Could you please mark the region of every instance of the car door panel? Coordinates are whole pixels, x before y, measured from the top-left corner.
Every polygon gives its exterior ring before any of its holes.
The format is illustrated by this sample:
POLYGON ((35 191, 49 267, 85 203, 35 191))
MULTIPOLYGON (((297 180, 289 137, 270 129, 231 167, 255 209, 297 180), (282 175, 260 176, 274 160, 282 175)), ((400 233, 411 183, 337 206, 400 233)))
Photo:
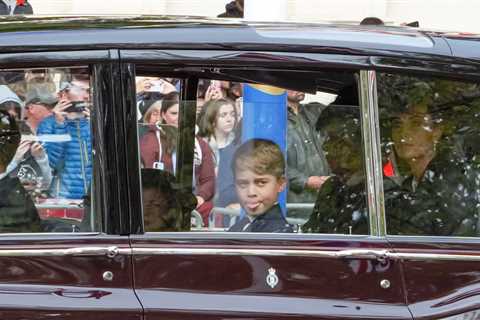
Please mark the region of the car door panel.
MULTIPOLYGON (((329 319, 412 319, 411 314, 406 305, 403 280, 401 272, 401 260, 387 258, 390 251, 389 243, 378 236, 379 232, 369 231, 373 236, 360 236, 337 231, 335 235, 323 234, 283 234, 215 232, 225 228, 190 229, 190 219, 187 227, 175 232, 148 229, 150 221, 144 217, 151 207, 142 205, 142 193, 147 187, 142 185, 142 175, 148 171, 141 168, 141 159, 138 152, 128 154, 129 180, 133 222, 137 227, 132 229, 131 242, 133 258, 135 291, 143 307, 146 320, 165 319, 284 319, 290 318, 329 319)), ((192 166, 195 119, 195 105, 199 76, 195 69, 190 76, 188 68, 192 61, 175 61, 182 66, 182 73, 176 75, 172 68, 167 77, 180 78, 180 102, 178 126, 180 133, 177 142, 177 171, 172 189, 184 189, 191 193, 192 181, 192 166)), ((123 62, 130 87, 124 89, 128 96, 133 96, 135 77, 165 77, 165 63, 171 63, 160 57, 143 53, 135 53, 137 60, 127 57, 123 62), (155 64, 159 65, 160 71, 155 71, 155 64)), ((128 145, 134 150, 140 150, 138 140, 140 136, 139 121, 136 116, 131 118, 127 127, 128 145)), ((200 70, 210 70, 209 61, 202 60, 197 63, 203 66, 200 70)), ((365 198, 369 205, 374 202, 372 190, 365 198)), ((135 103, 130 103, 129 113, 137 115, 135 103)), ((157 199, 148 198, 148 203, 154 202, 164 195, 158 194, 157 199)), ((365 91, 370 92, 373 87, 365 85, 365 91)), ((155 213, 159 216, 170 210, 155 213)), ((176 198, 169 193, 170 200, 176 198)), ((215 61, 217 66, 222 61, 215 61)))
POLYGON ((414 241, 410 240, 391 239, 392 244, 398 257, 403 259, 406 287, 406 293, 409 307, 414 317, 420 319, 433 319, 446 318, 450 316, 455 316, 466 319, 477 319, 480 307, 479 302, 480 286, 480 245, 476 240, 454 241, 440 241, 436 243, 432 241, 427 241, 418 239, 414 241))
POLYGON ((72 237, 57 236, 37 237, 27 240, 0 240, 0 267, 2 271, 0 275, 0 314, 2 319, 41 319, 55 316, 70 319, 83 319, 90 317, 93 311, 104 319, 141 319, 141 308, 134 294, 131 275, 132 269, 128 238, 89 235, 72 237), (104 272, 111 272, 113 279, 104 279, 104 272))
POLYGON ((252 241, 202 241, 201 245, 187 239, 178 242, 135 237, 132 242, 134 258, 136 291, 145 309, 146 319, 192 319, 201 315, 212 319, 249 317, 254 319, 304 317, 319 319, 382 318, 392 314, 395 319, 411 319, 410 314, 405 306, 399 266, 398 261, 377 259, 371 252, 385 252, 385 242, 370 241, 322 240, 306 243, 291 241, 282 241, 282 245, 273 241, 263 241, 261 246, 252 241), (278 278, 278 283, 272 287, 268 283, 268 276, 272 273, 278 278), (391 286, 385 289, 381 287, 382 280, 390 281, 391 286), (363 258, 353 258, 361 252, 365 252, 363 258))

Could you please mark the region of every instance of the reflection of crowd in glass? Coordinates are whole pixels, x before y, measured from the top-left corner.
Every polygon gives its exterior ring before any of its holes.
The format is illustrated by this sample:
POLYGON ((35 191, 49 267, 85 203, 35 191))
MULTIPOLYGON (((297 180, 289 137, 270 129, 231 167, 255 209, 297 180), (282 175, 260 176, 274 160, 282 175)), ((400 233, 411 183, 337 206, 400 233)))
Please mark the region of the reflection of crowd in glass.
MULTIPOLYGON (((479 222, 477 207, 479 196, 476 186, 478 181, 475 139, 478 130, 470 119, 476 105, 462 106, 465 115, 462 120, 459 112, 453 121, 450 108, 475 101, 474 89, 460 83, 411 79, 410 87, 382 82, 379 86, 379 102, 381 116, 382 138, 390 142, 384 142, 384 185, 388 224, 388 232, 393 234, 468 235, 476 234, 479 222), (405 91, 400 94, 385 92, 384 87, 398 87, 405 91), (438 106, 444 108, 439 119, 438 106), (445 198, 445 191, 454 196, 445 198)), ((315 204, 305 217, 305 210, 289 209, 288 217, 301 217, 307 221, 300 230, 304 232, 368 234, 368 213, 365 175, 363 163, 358 95, 345 95, 345 89, 330 106, 314 103, 303 104, 304 93, 296 91, 287 91, 288 106, 287 162, 288 204, 315 204)), ((212 207, 247 210, 239 197, 239 189, 232 171, 232 160, 239 145, 242 116, 241 85, 222 81, 201 81, 197 104, 197 131, 195 147, 195 192, 197 199, 197 210, 201 213, 204 225, 208 225, 209 214, 212 207)), ((171 155, 164 159, 158 155, 158 148, 152 148, 157 153, 152 157, 142 156, 144 166, 162 168, 174 173, 175 169, 170 163, 175 156, 175 139, 167 140, 169 133, 176 134, 174 130, 167 130, 168 126, 177 127, 179 98, 174 84, 169 84, 172 93, 165 94, 161 103, 155 101, 144 113, 145 121, 154 126, 155 134, 145 135, 140 144, 154 141, 171 155)), ((229 227, 229 221, 214 221, 216 226, 229 227)), ((251 222, 243 219, 243 229, 248 230, 251 222)))
MULTIPOLYGON (((13 120, 16 132, 20 138, 13 154, 8 154, 9 148, 1 148, 0 152, 4 155, 3 162, 0 166, 2 185, 15 184, 23 195, 24 218, 30 215, 32 199, 38 203, 51 198, 63 198, 81 201, 89 194, 92 171, 91 156, 92 152, 90 122, 90 79, 86 69, 74 68, 70 69, 41 69, 4 72, 0 73, 0 108, 4 122, 13 120)), ((0 224, 2 228, 10 228, 22 230, 29 222, 22 223, 21 213, 18 208, 18 203, 2 203, 1 207, 17 214, 17 218, 0 224)), ((3 201, 8 201, 9 196, 4 193, 9 190, 2 190, 3 201)), ((49 228, 44 225, 44 231, 49 228)))
MULTIPOLYGON (((480 100, 476 85, 451 81, 411 79, 407 77, 381 75, 378 89, 383 158, 384 190, 388 232, 393 234, 476 235, 480 221, 477 207, 479 202, 478 125, 475 120, 479 113, 480 100), (399 88, 401 93, 392 92, 390 88, 399 88)), ((34 204, 47 199, 67 199, 81 201, 89 195, 92 175, 92 150, 90 120, 90 77, 84 68, 44 69, 4 72, 0 74, 0 211, 0 231, 38 230, 39 221, 34 204), (22 190, 14 195, 11 190, 22 190)), ((179 81, 175 79, 138 77, 137 86, 138 127, 141 165, 146 171, 142 173, 149 182, 171 187, 170 194, 183 201, 172 201, 189 215, 192 208, 199 215, 200 225, 227 228, 241 225, 240 231, 253 231, 257 216, 248 221, 248 209, 258 204, 242 199, 233 164, 239 147, 242 123, 242 84, 223 81, 200 80, 198 92, 193 161, 193 196, 184 193, 175 183, 179 114, 180 110, 179 81), (227 216, 211 215, 214 208, 227 209, 227 216), (227 218, 231 212, 238 212, 242 208, 243 213, 236 220, 227 218)), ((276 178, 278 190, 283 190, 283 178, 287 188, 287 204, 314 205, 313 211, 290 206, 287 218, 300 218, 307 222, 300 228, 293 228, 303 232, 368 234, 368 213, 362 150, 358 97, 340 96, 329 106, 316 103, 303 104, 304 94, 297 91, 287 91, 288 113, 287 152, 285 177, 263 172, 276 178), (354 101, 348 105, 341 101, 354 101)), ((148 226, 151 221, 162 221, 168 230, 189 230, 190 221, 169 221, 175 212, 169 211, 170 216, 159 220, 145 217, 146 231, 160 230, 148 226)), ((266 198, 274 200, 269 208, 277 207, 277 191, 266 198)), ((157 200, 154 192, 150 192, 150 211, 157 200)), ((262 158, 252 154, 252 160, 262 158)))
MULTIPOLYGON (((240 117, 241 89, 241 85, 220 81, 208 81, 202 80, 199 85, 197 104, 197 114, 194 156, 194 192, 197 202, 196 210, 200 213, 204 225, 208 225, 210 212, 214 206, 238 208, 238 203, 233 182, 233 177, 230 166, 232 156, 237 144, 236 134, 240 117)), ((164 79, 149 77, 137 77, 137 92, 139 116, 139 139, 142 167, 147 168, 153 168, 175 173, 177 131, 178 123, 179 105, 178 82, 174 79, 164 79)))

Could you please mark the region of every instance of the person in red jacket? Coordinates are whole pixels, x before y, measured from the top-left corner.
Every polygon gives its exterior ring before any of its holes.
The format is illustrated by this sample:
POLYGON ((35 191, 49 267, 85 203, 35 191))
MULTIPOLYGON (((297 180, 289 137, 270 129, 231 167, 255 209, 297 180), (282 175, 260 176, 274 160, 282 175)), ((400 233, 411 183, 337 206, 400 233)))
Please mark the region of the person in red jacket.
POLYGON ((160 111, 162 103, 162 99, 152 103, 143 116, 144 122, 139 128, 143 131, 140 136, 140 147, 142 166, 145 168, 153 168, 167 171, 173 174, 175 170, 175 152, 177 132, 177 128, 169 125, 163 125, 161 122, 160 111))
MULTIPOLYGON (((170 147, 175 140, 170 140, 168 137, 172 135, 170 132, 178 127, 179 96, 177 92, 173 92, 164 96, 161 102, 160 115, 161 123, 157 123, 154 130, 147 133, 143 136, 140 143, 142 158, 145 168, 154 168, 157 160, 161 165, 155 168, 169 171, 174 173, 175 157, 175 150, 170 147), (158 150, 162 150, 161 154, 158 150)), ((197 205, 196 210, 201 214, 204 225, 208 225, 208 220, 209 214, 213 206, 213 197, 215 193, 215 166, 213 153, 209 146, 204 140, 197 137, 195 140, 194 159, 194 180, 195 195, 197 199, 197 205)), ((152 107, 156 108, 158 103, 154 103, 152 107)), ((149 110, 145 113, 148 114, 149 110)))

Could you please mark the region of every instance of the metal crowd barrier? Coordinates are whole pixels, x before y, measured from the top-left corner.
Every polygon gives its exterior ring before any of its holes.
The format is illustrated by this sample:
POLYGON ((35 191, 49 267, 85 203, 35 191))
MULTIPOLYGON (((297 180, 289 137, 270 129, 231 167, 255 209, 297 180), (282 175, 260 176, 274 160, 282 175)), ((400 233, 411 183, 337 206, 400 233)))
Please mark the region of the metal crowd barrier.
MULTIPOLYGON (((215 226, 215 220, 216 222, 219 216, 223 217, 228 216, 229 218, 229 224, 224 228, 229 228, 235 223, 237 218, 241 215, 240 209, 234 209, 218 207, 214 207, 211 211, 209 217, 209 224, 208 229, 212 230, 217 229, 215 226)), ((288 203, 286 206, 287 210, 313 210, 314 203, 288 203)), ((303 218, 297 218, 287 217, 286 219, 290 224, 295 225, 302 225, 308 220, 303 218)))

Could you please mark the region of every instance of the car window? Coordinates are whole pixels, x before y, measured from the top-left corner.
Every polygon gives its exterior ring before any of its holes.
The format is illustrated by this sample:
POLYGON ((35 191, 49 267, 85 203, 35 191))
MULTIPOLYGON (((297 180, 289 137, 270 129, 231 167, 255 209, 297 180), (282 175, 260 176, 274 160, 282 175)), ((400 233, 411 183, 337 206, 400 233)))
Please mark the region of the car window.
POLYGON ((179 80, 165 78, 137 77, 137 92, 139 148, 143 194, 143 212, 146 231, 160 231, 306 233, 368 234, 368 219, 359 104, 355 77, 350 73, 349 82, 335 92, 321 91, 307 93, 262 85, 201 78, 198 85, 197 101, 179 101, 179 80), (196 104, 197 109, 193 163, 192 193, 186 193, 176 188, 177 170, 175 161, 177 144, 179 109, 191 107, 196 104), (182 224, 180 217, 191 216, 189 225, 182 224))
POLYGON ((73 68, 50 68, 6 70, 0 73, 0 233, 35 232, 67 232, 94 231, 95 214, 91 211, 92 173, 92 137, 90 119, 91 109, 90 74, 87 66, 73 68))
POLYGON ((434 78, 425 78, 381 73, 378 77, 378 97, 383 160, 385 208, 387 220, 387 233, 396 235, 477 236, 480 228, 479 210, 480 180, 479 143, 480 90, 478 84, 434 78))

